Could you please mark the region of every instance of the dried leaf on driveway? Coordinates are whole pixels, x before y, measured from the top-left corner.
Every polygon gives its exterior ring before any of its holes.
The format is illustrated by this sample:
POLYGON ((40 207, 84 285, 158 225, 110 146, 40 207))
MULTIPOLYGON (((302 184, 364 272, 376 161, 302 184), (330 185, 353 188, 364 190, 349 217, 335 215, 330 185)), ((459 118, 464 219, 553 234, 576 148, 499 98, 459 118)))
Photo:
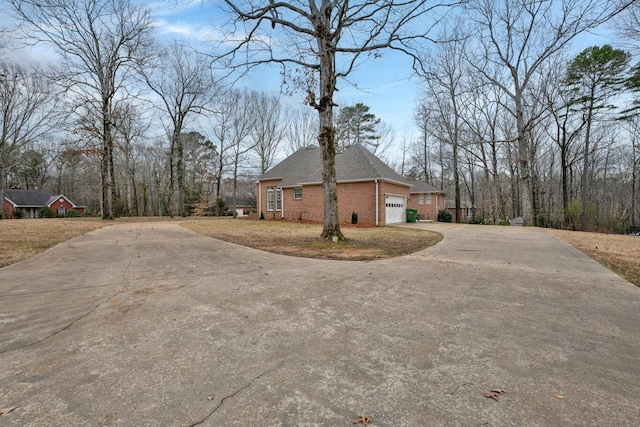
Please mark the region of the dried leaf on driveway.
POLYGON ((368 423, 371 423, 372 419, 371 417, 364 415, 358 415, 358 417, 357 418, 353 420, 353 424, 358 424, 362 423, 363 427, 366 427, 368 423))
POLYGON ((488 398, 490 398, 494 400, 499 401, 499 400, 496 394, 495 393, 491 391, 485 390, 483 393, 484 396, 488 398))
POLYGON ((2 416, 8 414, 14 410, 18 408, 18 406, 11 406, 13 407, 9 407, 2 409, 0 409, 0 416, 2 416))

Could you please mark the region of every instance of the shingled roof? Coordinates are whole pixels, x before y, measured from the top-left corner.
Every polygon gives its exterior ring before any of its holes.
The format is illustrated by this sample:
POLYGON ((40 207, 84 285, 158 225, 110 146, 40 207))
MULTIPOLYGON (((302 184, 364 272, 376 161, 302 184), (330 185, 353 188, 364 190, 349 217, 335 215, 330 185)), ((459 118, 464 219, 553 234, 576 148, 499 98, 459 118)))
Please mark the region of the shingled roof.
POLYGON ((408 181, 412 186, 410 190, 410 194, 423 193, 440 193, 445 194, 444 192, 436 188, 425 182, 421 181, 417 181, 410 180, 408 181))
POLYGON ((40 190, 7 189, 4 193, 5 198, 15 205, 22 207, 39 207, 47 205, 54 199, 51 194, 40 190))
MULTIPOLYGON (((338 182, 362 181, 380 179, 408 186, 412 185, 359 143, 348 147, 344 152, 336 154, 336 178, 338 182)), ((308 146, 300 149, 265 173, 259 180, 281 179, 280 187, 291 187, 306 184, 318 184, 322 182, 322 172, 321 149, 316 146, 308 146)))
POLYGON ((8 189, 4 191, 4 198, 17 207, 27 208, 28 207, 35 207, 48 206, 60 197, 64 197, 66 199, 75 207, 83 207, 78 205, 77 205, 64 196, 60 195, 52 195, 44 191, 37 190, 8 189))

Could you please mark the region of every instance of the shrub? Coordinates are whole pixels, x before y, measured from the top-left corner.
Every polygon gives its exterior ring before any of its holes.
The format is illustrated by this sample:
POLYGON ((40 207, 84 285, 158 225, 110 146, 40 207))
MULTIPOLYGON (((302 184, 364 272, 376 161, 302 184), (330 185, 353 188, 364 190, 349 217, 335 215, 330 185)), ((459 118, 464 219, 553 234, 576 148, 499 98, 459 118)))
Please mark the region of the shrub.
POLYGON ((74 218, 81 217, 81 215, 77 210, 71 209, 66 211, 65 216, 68 217, 74 218))
POLYGON ((43 206, 39 209, 38 213, 38 217, 41 218, 54 218, 55 214, 52 208, 48 206, 43 206))
POLYGON ((443 209, 438 211, 437 220, 440 222, 452 222, 452 215, 450 211, 446 209, 443 209))

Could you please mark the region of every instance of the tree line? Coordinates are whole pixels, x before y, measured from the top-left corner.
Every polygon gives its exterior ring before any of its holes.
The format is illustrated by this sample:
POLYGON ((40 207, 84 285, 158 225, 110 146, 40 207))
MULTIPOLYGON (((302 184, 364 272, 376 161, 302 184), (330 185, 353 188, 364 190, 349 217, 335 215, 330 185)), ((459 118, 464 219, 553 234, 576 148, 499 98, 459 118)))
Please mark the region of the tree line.
MULTIPOLYGON (((2 132, 0 136, 0 191, 12 187, 45 189, 70 196, 107 220, 119 215, 176 215, 220 211, 226 195, 231 205, 254 191, 253 181, 276 162, 302 146, 317 144, 322 148, 326 213, 336 210, 335 154, 352 143, 362 143, 406 176, 423 180, 447 192, 459 221, 463 209, 470 208, 472 221, 497 223, 518 216, 537 226, 623 231, 638 222, 638 168, 640 160, 636 95, 640 75, 631 55, 638 47, 638 4, 633 1, 474 0, 442 3, 366 1, 356 5, 344 2, 277 3, 224 0, 232 23, 244 23, 247 36, 224 40, 233 47, 222 52, 192 46, 182 39, 161 44, 154 32, 154 18, 149 9, 128 0, 3 0, 18 27, 4 34, 0 44, 0 102, 2 109, 2 132), (333 97, 338 84, 384 49, 396 49, 410 56, 422 89, 413 108, 415 131, 400 137, 363 104, 337 106, 333 97), (284 83, 304 95, 304 105, 290 106, 285 95, 246 90, 238 73, 267 64, 281 67, 284 83), (8 50, 34 43, 49 46, 61 59, 53 64, 21 64, 9 59, 8 50), (612 44, 590 45, 586 34, 604 27, 628 44, 617 47, 612 44), (275 34, 300 41, 278 46, 275 34), (575 55, 577 44, 587 45, 575 55)), ((322 236, 342 236, 337 219, 328 215, 322 236)))

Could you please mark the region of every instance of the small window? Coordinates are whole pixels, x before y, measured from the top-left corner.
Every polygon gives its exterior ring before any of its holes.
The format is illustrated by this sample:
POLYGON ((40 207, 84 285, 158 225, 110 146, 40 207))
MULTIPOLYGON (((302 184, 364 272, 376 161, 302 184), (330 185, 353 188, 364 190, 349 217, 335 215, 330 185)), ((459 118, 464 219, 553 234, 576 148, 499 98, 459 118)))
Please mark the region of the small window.
POLYGON ((430 205, 432 202, 432 194, 431 193, 427 194, 427 196, 426 203, 430 205))
POLYGON ((419 204, 424 204, 424 195, 425 194, 421 193, 419 195, 419 204))
POLYGON ((64 216, 65 214, 65 208, 61 206, 61 207, 58 208, 57 211, 58 216, 64 216))
POLYGON ((302 188, 294 188, 293 191, 293 198, 297 200, 303 199, 302 198, 302 188))

